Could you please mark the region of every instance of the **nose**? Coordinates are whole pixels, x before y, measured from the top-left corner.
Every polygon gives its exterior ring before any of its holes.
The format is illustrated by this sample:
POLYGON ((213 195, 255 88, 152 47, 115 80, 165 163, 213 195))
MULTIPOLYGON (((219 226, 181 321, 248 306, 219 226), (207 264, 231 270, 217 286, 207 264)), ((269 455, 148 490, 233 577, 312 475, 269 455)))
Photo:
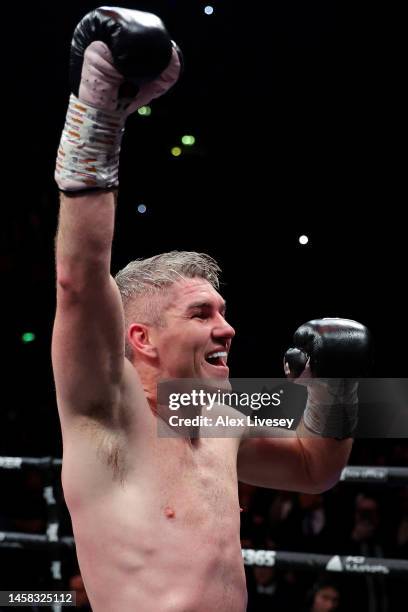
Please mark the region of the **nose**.
POLYGON ((235 335, 235 330, 226 320, 221 314, 219 319, 213 329, 213 338, 221 338, 232 339, 235 335))

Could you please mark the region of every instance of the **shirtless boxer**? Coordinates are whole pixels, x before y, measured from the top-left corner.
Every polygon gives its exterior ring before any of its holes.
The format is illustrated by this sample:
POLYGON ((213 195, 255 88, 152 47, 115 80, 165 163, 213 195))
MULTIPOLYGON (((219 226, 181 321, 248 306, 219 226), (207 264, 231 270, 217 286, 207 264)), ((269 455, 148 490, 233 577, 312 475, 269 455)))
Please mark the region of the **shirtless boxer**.
MULTIPOLYGON (((52 356, 63 439, 63 489, 72 520, 81 571, 94 612, 243 612, 246 608, 246 585, 240 546, 240 515, 237 480, 279 489, 313 492, 323 491, 335 483, 350 454, 356 414, 355 388, 336 396, 337 410, 323 420, 319 411, 326 391, 311 386, 303 426, 315 432, 313 436, 284 438, 161 438, 157 437, 156 384, 162 378, 228 378, 227 355, 235 332, 225 319, 224 302, 218 291, 218 267, 210 257, 193 253, 172 253, 132 264, 118 275, 118 285, 109 274, 121 134, 127 115, 162 94, 177 81, 180 71, 179 53, 159 19, 150 14, 103 6, 85 17, 74 32, 71 60, 71 98, 57 159, 56 178, 61 194, 59 225, 56 244, 57 308, 53 337, 52 356)), ((322 320, 305 325, 295 337, 295 348, 286 354, 287 375, 318 374, 321 353, 327 361, 346 347, 348 354, 366 345, 365 327, 346 320, 322 320)))

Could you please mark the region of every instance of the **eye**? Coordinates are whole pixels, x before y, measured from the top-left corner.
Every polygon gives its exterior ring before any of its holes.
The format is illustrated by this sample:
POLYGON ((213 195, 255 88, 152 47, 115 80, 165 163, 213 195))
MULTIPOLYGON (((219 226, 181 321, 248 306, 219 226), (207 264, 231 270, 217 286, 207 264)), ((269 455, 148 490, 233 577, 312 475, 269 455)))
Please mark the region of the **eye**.
POLYGON ((205 311, 202 311, 194 313, 191 318, 193 319, 197 319, 204 320, 208 319, 209 315, 209 313, 205 311))

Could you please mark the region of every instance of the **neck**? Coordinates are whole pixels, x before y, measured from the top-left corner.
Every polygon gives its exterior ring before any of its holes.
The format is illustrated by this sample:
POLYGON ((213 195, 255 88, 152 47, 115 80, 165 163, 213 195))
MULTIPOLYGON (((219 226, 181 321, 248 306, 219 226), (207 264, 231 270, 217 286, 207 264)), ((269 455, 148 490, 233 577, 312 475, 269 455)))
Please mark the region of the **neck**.
POLYGON ((160 375, 157 369, 148 363, 141 361, 137 361, 133 360, 132 364, 138 375, 143 388, 144 394, 152 409, 157 406, 157 384, 160 379, 160 375))

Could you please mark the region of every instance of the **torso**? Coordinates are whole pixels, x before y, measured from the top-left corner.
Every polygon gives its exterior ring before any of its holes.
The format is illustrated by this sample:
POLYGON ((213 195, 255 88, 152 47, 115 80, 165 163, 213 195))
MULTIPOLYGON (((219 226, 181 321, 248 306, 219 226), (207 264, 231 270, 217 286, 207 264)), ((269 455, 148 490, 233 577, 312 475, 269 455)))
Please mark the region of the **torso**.
POLYGON ((109 612, 113 610, 150 612, 243 612, 246 608, 246 588, 239 536, 240 512, 238 500, 236 460, 239 441, 235 438, 201 438, 193 441, 183 438, 158 438, 156 417, 145 400, 145 406, 137 406, 138 414, 136 426, 127 434, 114 434, 82 417, 72 426, 63 426, 64 447, 63 482, 65 496, 71 515, 81 571, 94 612, 109 612))

